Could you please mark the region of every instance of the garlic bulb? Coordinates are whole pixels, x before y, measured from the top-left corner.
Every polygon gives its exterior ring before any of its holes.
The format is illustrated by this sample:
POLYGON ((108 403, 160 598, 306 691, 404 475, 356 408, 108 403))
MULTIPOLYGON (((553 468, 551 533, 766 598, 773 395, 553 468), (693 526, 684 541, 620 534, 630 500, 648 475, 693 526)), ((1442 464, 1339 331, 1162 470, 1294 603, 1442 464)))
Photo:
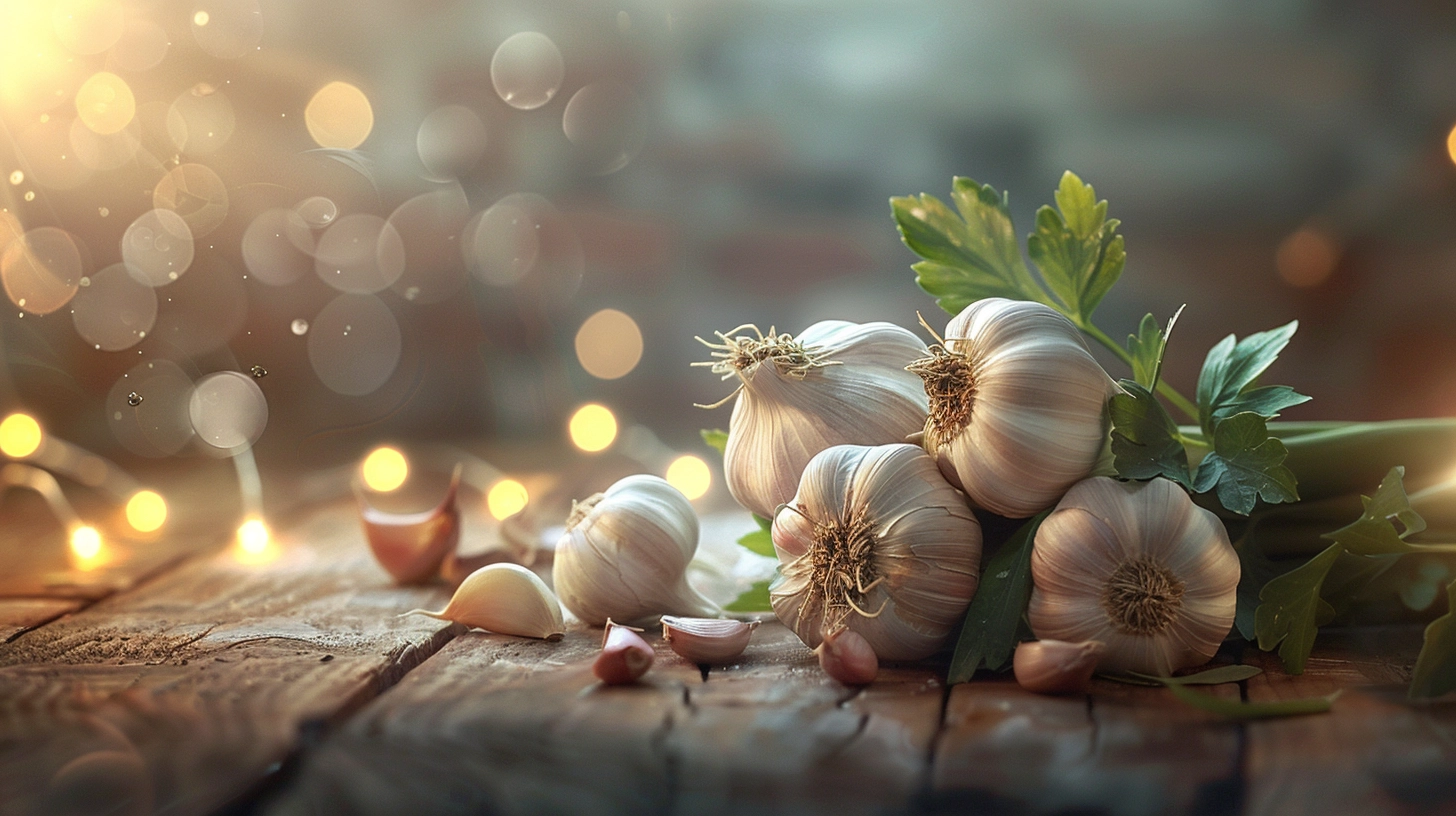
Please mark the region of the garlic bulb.
POLYGON ((978 507, 1012 518, 1028 517, 1054 504, 1070 486, 1091 474, 1107 434, 1106 404, 1117 388, 1088 351, 1073 323, 1044 304, 987 297, 971 304, 948 322, 944 342, 909 368, 923 379, 930 401, 923 443, 950 482, 964 491, 978 507))
POLYGON ((1067 694, 1085 692, 1106 648, 1103 643, 1096 641, 1079 643, 1051 640, 1022 642, 1016 648, 1013 659, 1014 676, 1021 687, 1034 693, 1049 694, 1067 694))
POLYGON ((846 685, 863 685, 871 683, 878 674, 878 659, 873 650, 864 638, 852 630, 842 628, 825 635, 819 646, 814 649, 823 670, 833 679, 846 685))
POLYGON ((513 564, 498 563, 486 566, 474 572, 463 581, 445 608, 438 612, 416 609, 404 614, 421 614, 487 630, 498 634, 515 635, 558 641, 564 636, 565 628, 560 605, 545 583, 529 569, 513 564))
POLYGON ((1162 478, 1142 483, 1095 477, 1075 485, 1040 526, 1034 540, 1031 564, 1034 586, 1027 614, 1037 638, 1077 642, 1097 640, 1107 645, 1097 669, 1115 673, 1135 672, 1169 677, 1175 670, 1208 662, 1232 626, 1240 565, 1223 526, 1214 514, 1195 505, 1179 485, 1162 478))
POLYGON ((662 618, 663 637, 673 651, 691 662, 701 664, 715 664, 728 662, 738 657, 745 649, 752 633, 759 625, 758 621, 745 622, 736 620, 677 617, 664 614, 662 618))
POLYGON ((978 584, 981 529, 964 497, 944 479, 926 452, 909 444, 872 447, 843 445, 831 447, 813 457, 805 469, 796 497, 775 516, 771 532, 783 575, 770 588, 770 601, 778 618, 812 648, 820 645, 821 633, 847 627, 862 636, 881 660, 916 660, 935 654, 961 620, 978 584))
POLYGON ((721 344, 706 343, 718 360, 709 364, 714 372, 739 381, 724 457, 725 480, 731 494, 743 507, 767 519, 795 495, 803 468, 815 454, 835 444, 875 445, 900 442, 924 426, 928 402, 919 380, 904 367, 927 352, 924 344, 910 331, 886 322, 859 324, 842 321, 825 321, 813 324, 796 337, 786 334, 763 334, 750 325, 717 335, 721 344))
POLYGON ((553 582, 564 605, 587 624, 602 625, 609 618, 634 623, 666 613, 708 616, 719 614, 716 606, 686 584, 685 571, 697 548, 699 531, 698 519, 689 501, 665 480, 651 475, 633 475, 618 481, 605 491, 575 504, 556 549, 553 567, 553 582))
POLYGON ((655 661, 655 651, 639 634, 640 630, 618 624, 609 619, 606 623, 601 651, 593 663, 593 674, 606 685, 622 685, 634 682, 647 672, 655 661))

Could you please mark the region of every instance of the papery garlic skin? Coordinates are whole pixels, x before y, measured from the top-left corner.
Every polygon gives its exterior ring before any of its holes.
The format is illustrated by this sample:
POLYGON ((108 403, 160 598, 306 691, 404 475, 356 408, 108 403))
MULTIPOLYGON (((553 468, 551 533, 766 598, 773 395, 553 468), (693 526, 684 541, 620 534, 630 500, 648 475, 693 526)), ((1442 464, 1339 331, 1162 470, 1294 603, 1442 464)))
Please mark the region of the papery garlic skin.
POLYGON ((1162 478, 1143 483, 1095 477, 1075 485, 1040 526, 1034 539, 1031 566, 1034 585, 1028 610, 1030 626, 1038 638, 1075 642, 1098 640, 1107 646, 1097 670, 1112 673, 1135 672, 1162 676, 1209 661, 1233 625, 1240 564, 1222 523, 1213 513, 1196 506, 1179 485, 1162 478))
POLYGON ((903 369, 926 352, 925 344, 910 331, 886 322, 856 323, 832 320, 815 323, 795 337, 784 334, 755 338, 740 334, 742 329, 722 335, 714 370, 741 382, 730 421, 724 457, 725 482, 734 498, 745 508, 765 519, 795 495, 803 468, 816 453, 836 444, 876 445, 899 442, 924 427, 928 402, 919 378, 903 369))
POLYGON ((965 492, 976 506, 1010 518, 1028 517, 1055 504, 1068 488, 1092 473, 1109 429, 1106 406, 1117 387, 1089 352, 1076 327, 1067 318, 1043 304, 988 297, 970 304, 947 323, 943 347, 910 367, 922 377, 931 402, 923 443, 950 482, 965 492))
POLYGON ((496 563, 478 569, 461 583, 445 608, 439 612, 417 609, 404 614, 423 614, 500 634, 540 638, 553 641, 561 640, 565 632, 564 620, 559 603, 548 587, 536 574, 525 568, 514 564, 496 563))
POLYGON ((852 630, 845 628, 825 635, 819 646, 814 649, 822 669, 833 679, 845 685, 865 685, 874 681, 878 671, 878 659, 873 649, 864 638, 852 630))
POLYGON ((1013 659, 1014 676, 1022 688, 1039 694, 1072 694, 1086 691, 1099 662, 1106 649, 1105 644, 1097 641, 1075 643, 1053 640, 1022 642, 1016 648, 1013 659))
POLYGON ((964 497, 950 486, 926 452, 909 444, 874 446, 834 445, 814 457, 805 469, 796 497, 775 516, 771 533, 781 564, 781 577, 770 586, 770 600, 776 615, 812 649, 820 644, 823 632, 845 627, 861 635, 881 660, 916 660, 935 654, 961 621, 978 584, 982 531, 964 497))
POLYGON ((684 574, 698 547, 699 525, 695 511, 681 492, 659 477, 642 474, 622 478, 604 492, 577 503, 556 548, 552 579, 562 603, 586 624, 603 625, 608 618, 630 623, 668 614, 710 616, 718 614, 718 607, 689 586, 684 574))
POLYGON ((690 618, 664 615, 662 619, 663 637, 673 651, 691 662, 701 664, 719 664, 735 660, 746 649, 752 633, 759 625, 758 620, 748 622, 726 619, 690 618))

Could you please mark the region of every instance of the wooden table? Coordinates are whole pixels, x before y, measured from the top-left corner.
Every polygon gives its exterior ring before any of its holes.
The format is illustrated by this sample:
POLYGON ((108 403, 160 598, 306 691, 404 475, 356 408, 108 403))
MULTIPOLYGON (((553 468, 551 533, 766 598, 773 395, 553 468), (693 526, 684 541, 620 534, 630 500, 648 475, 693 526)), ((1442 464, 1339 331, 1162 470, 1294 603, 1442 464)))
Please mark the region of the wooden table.
POLYGON ((643 684, 604 689, 589 674, 601 631, 575 627, 560 644, 498 636, 400 612, 444 603, 444 589, 394 587, 366 551, 352 505, 335 503, 299 516, 281 531, 275 559, 251 565, 217 545, 189 557, 160 548, 143 569, 121 570, 85 593, 66 583, 0 580, 0 813, 633 813, 1110 813, 1414 813, 1456 811, 1456 705, 1410 705, 1402 698, 1421 633, 1412 628, 1325 633, 1304 677, 1290 677, 1253 648, 1220 656, 1263 666, 1265 674, 1213 692, 1264 701, 1345 691, 1331 714, 1237 725, 1181 705, 1164 690, 1098 682, 1089 696, 1047 697, 1024 693, 1006 676, 946 688, 943 664, 890 667, 868 688, 852 690, 827 679, 803 644, 776 622, 763 625, 739 663, 707 669, 688 664, 653 639, 659 658, 643 684))

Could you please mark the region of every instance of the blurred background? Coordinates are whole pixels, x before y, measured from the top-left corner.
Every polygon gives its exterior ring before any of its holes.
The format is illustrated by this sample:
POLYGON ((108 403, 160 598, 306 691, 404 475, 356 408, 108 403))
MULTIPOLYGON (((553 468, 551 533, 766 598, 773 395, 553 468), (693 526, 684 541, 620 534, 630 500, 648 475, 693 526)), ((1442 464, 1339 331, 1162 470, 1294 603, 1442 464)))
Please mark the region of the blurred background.
POLYGON ((1162 319, 1188 303, 1169 349, 1166 376, 1187 394, 1210 344, 1298 318, 1302 328, 1270 376, 1315 397, 1289 418, 1382 418, 1449 414, 1456 409, 1456 140, 1456 8, 1437 2, 1270 0, 930 0, 914 3, 832 0, 0 0, 0 272, 9 308, 0 313, 0 414, 24 410, 50 432, 138 471, 198 468, 250 449, 265 477, 354 463, 381 440, 418 445, 436 441, 537 453, 554 464, 602 447, 654 462, 689 452, 718 467, 696 429, 727 426, 729 408, 699 410, 731 389, 691 362, 708 356, 693 338, 746 323, 796 332, 820 318, 944 322, 917 287, 889 214, 888 197, 926 191, 946 198, 953 174, 1007 189, 1021 234, 1067 168, 1095 186, 1126 233, 1128 270, 1098 312, 1103 329, 1122 338, 1148 310, 1162 319))

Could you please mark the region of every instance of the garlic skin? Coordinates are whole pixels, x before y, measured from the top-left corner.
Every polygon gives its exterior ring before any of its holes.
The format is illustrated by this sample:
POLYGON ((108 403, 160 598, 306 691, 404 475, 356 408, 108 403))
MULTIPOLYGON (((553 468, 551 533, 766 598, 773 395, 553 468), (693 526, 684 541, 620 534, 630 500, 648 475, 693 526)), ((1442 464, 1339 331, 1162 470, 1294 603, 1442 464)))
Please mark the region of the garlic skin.
POLYGON ((439 574, 443 562, 456 551, 461 528, 457 497, 462 468, 457 466, 444 496, 435 508, 418 513, 400 514, 377 509, 369 504, 357 480, 354 486, 361 521, 367 542, 377 561, 399 584, 421 584, 430 582, 439 574))
POLYGON ((1169 676, 1176 670, 1204 664, 1213 656, 1232 626, 1241 565, 1222 524, 1213 513, 1196 506, 1178 484, 1162 478, 1139 484, 1097 476, 1075 485, 1037 529, 1031 559, 1033 586, 1027 617, 1038 639, 1076 642, 1101 641, 1107 648, 1098 665, 1098 671, 1169 676))
POLYGON ((878 660, 874 651, 863 637, 848 628, 842 628, 824 636, 819 646, 814 649, 822 669, 833 679, 845 685, 866 685, 874 681, 878 671, 878 660))
POLYGON ((855 323, 833 320, 814 323, 796 337, 786 334, 759 334, 756 327, 742 327, 718 336, 722 344, 707 344, 719 359, 709 365, 726 379, 736 376, 740 383, 730 422, 724 458, 725 481, 731 494, 744 508, 767 519, 795 495, 803 469, 814 455, 831 446, 841 444, 875 445, 899 442, 925 425, 928 401, 918 378, 904 367, 927 352, 925 344, 910 331, 887 322, 855 323))
POLYGON ((438 612, 416 609, 404 614, 421 614, 478 628, 499 634, 523 636, 558 641, 564 637, 565 627, 560 605, 545 583, 530 570, 515 564, 497 563, 480 568, 466 578, 455 592, 445 609, 438 612))
POLYGON ((602 625, 609 619, 636 623, 665 613, 704 616, 718 615, 718 607, 689 586, 684 573, 698 546, 699 527, 695 511, 681 492, 659 477, 642 474, 621 479, 603 492, 575 504, 555 551, 552 579, 563 604, 587 624, 602 625))
POLYGON ((1016 648, 1013 659, 1013 671, 1018 684, 1026 690, 1041 694, 1069 694, 1086 692, 1100 659, 1106 650, 1106 645, 1098 641, 1075 643, 1053 640, 1022 642, 1016 648))
POLYGON ((928 454, 913 445, 897 444, 874 447, 843 445, 832 447, 815 456, 805 469, 797 495, 775 517, 771 533, 781 564, 781 577, 770 586, 770 600, 777 617, 813 649, 820 644, 823 632, 846 627, 863 637, 880 660, 918 660, 936 653, 961 621, 978 584, 982 531, 965 498, 945 480, 928 454))
POLYGON ((930 400, 923 444, 951 483, 965 492, 976 506, 1006 517, 1023 519, 1053 505, 1072 485, 1092 473, 1108 432, 1107 404, 1117 386, 1092 357, 1075 326, 1055 310, 1034 302, 987 298, 972 303, 947 323, 944 343, 909 368, 922 377, 930 400))
POLYGON ((606 685, 623 685, 633 683, 646 673, 655 661, 655 650, 633 628, 617 624, 609 619, 606 623, 602 649, 593 664, 593 674, 606 685))
POLYGON ((691 662, 699 664, 716 664, 730 662, 744 652, 754 629, 759 625, 758 621, 745 622, 736 620, 677 617, 664 614, 661 621, 664 639, 673 651, 691 662))

